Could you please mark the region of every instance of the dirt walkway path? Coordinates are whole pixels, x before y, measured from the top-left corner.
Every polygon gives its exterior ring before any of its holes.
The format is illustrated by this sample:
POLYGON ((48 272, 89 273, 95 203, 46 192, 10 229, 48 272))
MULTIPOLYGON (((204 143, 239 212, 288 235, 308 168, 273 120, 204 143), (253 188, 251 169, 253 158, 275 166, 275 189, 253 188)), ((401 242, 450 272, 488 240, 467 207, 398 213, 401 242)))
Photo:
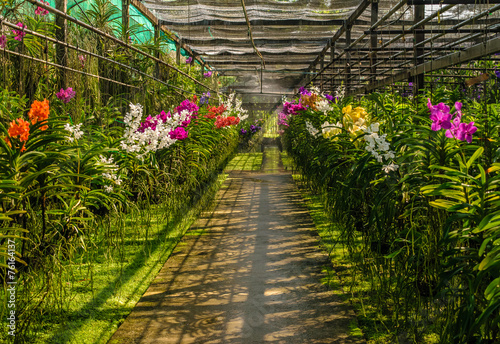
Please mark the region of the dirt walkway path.
POLYGON ((277 149, 266 150, 262 172, 232 173, 219 193, 218 204, 213 212, 205 215, 190 230, 191 234, 203 231, 202 235, 187 235, 128 317, 111 339, 109 344, 152 343, 156 344, 177 343, 298 343, 303 344, 326 343, 362 343, 363 341, 348 337, 349 324, 354 318, 352 311, 321 283, 322 267, 329 264, 328 258, 318 247, 319 242, 312 222, 289 173, 284 173, 280 167, 277 149))

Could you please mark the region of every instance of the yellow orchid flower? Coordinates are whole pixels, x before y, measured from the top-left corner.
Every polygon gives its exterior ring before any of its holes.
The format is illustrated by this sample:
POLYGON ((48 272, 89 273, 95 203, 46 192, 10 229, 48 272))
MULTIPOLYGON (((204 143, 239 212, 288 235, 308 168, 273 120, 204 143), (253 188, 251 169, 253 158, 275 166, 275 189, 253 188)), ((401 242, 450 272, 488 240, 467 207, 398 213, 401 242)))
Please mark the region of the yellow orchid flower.
POLYGON ((342 113, 345 114, 349 114, 352 110, 352 106, 350 105, 347 106, 342 109, 342 113))
POLYGON ((363 131, 366 127, 366 117, 368 114, 366 110, 361 107, 357 107, 353 109, 350 104, 342 109, 344 116, 343 120, 345 125, 345 128, 355 137, 363 131))

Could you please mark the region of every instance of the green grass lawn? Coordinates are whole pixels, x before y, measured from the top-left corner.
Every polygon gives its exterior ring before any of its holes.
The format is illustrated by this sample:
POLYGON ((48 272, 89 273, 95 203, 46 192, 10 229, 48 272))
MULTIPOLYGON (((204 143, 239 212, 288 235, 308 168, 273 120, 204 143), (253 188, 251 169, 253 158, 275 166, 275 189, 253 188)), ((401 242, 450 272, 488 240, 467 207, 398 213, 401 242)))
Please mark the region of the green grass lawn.
MULTIPOLYGON (((67 297, 62 310, 49 311, 38 317, 33 323, 31 343, 83 344, 106 343, 133 308, 155 277, 183 236, 198 216, 202 208, 211 203, 216 192, 227 175, 221 175, 216 183, 211 187, 197 204, 177 218, 167 220, 160 206, 152 207, 147 214, 135 213, 135 217, 127 214, 123 238, 116 238, 116 242, 96 243, 94 251, 88 252, 79 259, 68 263, 62 270, 61 290, 67 297), (86 254, 93 255, 89 258, 86 254)), ((198 230, 188 235, 201 235, 198 230)))
POLYGON ((229 163, 224 170, 229 171, 257 171, 261 169, 263 158, 263 153, 238 153, 229 163))

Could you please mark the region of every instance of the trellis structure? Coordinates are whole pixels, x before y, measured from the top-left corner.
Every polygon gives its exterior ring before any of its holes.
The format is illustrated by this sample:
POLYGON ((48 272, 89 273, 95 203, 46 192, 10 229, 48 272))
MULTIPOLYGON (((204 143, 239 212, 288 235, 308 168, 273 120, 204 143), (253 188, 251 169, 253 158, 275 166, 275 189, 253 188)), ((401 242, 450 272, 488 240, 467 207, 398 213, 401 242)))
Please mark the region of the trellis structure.
MULTIPOLYGON (((245 107, 270 111, 280 100, 282 95, 294 95, 301 86, 314 85, 326 92, 333 92, 342 86, 348 94, 364 94, 386 87, 396 87, 413 82, 413 92, 423 86, 426 75, 432 76, 435 71, 445 68, 449 71, 464 68, 473 71, 467 63, 473 60, 496 61, 500 46, 498 35, 500 28, 499 1, 438 0, 317 0, 295 1, 261 0, 224 1, 202 0, 158 1, 121 0, 113 2, 122 12, 121 22, 126 28, 138 12, 148 23, 144 29, 156 40, 162 35, 169 37, 175 46, 177 64, 185 63, 181 56, 191 56, 202 68, 201 72, 210 69, 222 76, 232 77, 235 81, 221 91, 245 94, 245 107)), ((57 46, 59 58, 53 65, 72 73, 63 58, 68 51, 90 54, 65 42, 64 29, 60 29, 59 39, 47 39, 57 46)), ((60 28, 71 17, 65 13, 69 7, 79 8, 85 4, 76 1, 70 7, 67 0, 57 0, 52 5, 39 4, 55 14, 60 28)), ((441 71, 439 76, 443 82, 464 84, 467 78, 456 79, 456 72, 449 75, 441 71)), ((161 64, 157 57, 140 52, 127 44, 125 37, 121 44, 161 64)), ((493 70, 481 69, 468 74, 472 76, 493 70)), ((4 26, 13 28, 16 23, 4 21, 4 26)), ((156 75, 142 76, 149 79, 159 81, 156 75)), ((22 56, 21 52, 4 51, 8 54, 22 56)), ((176 72, 176 66, 164 65, 176 72)), ((35 5, 40 3, 34 0, 28 0, 35 5)), ((120 66, 133 71, 128 65, 120 66)), ((200 84, 200 90, 207 89, 200 84)), ((105 56, 93 56, 100 59, 105 56)))
POLYGON ((280 1, 265 0, 225 1, 203 0, 158 1, 146 0, 144 5, 156 14, 160 23, 179 35, 186 44, 221 74, 236 77, 236 81, 230 88, 240 93, 259 93, 295 94, 300 86, 312 84, 330 93, 340 85, 344 86, 348 94, 364 94, 399 81, 413 82, 415 90, 422 87, 426 73, 453 66, 460 66, 474 59, 495 60, 492 55, 500 51, 498 35, 500 28, 499 1, 443 0, 404 0, 400 1, 384 0, 340 1, 334 0, 280 1), (256 47, 263 57, 264 63, 253 48, 250 36, 250 31, 256 47), (242 5, 246 6, 250 26, 246 21, 242 5))

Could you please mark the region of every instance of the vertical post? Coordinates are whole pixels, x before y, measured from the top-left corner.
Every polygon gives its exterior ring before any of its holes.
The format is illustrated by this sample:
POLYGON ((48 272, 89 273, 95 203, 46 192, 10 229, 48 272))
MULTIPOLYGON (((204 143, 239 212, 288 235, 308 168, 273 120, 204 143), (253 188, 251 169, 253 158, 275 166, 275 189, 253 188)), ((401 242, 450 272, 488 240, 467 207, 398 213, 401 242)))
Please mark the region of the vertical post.
MULTIPOLYGON (((414 37, 414 49, 415 65, 418 65, 424 63, 424 59, 422 56, 424 53, 424 45, 415 46, 419 43, 425 40, 425 35, 422 31, 420 32, 415 32, 414 37)), ((419 74, 412 77, 414 94, 416 95, 424 86, 424 73, 419 74)), ((425 11, 425 5, 414 5, 414 24, 424 19, 425 11)), ((424 28, 424 24, 420 27, 415 28, 418 30, 423 30, 424 28)))
MULTIPOLYGON (((347 51, 346 56, 345 78, 345 91, 347 95, 347 93, 349 89, 349 77, 351 73, 351 55, 350 51, 347 51)), ((346 38, 346 48, 350 46, 351 44, 351 25, 348 25, 345 32, 346 38)))
POLYGON ((130 4, 130 0, 122 0, 122 40, 128 43, 129 41, 129 34, 128 36, 130 22, 129 9, 130 4))
MULTIPOLYGON (((205 64, 201 64, 200 72, 201 74, 201 79, 203 83, 204 78, 205 68, 205 64)), ((197 88, 198 92, 203 92, 203 87, 201 85, 197 85, 197 88)))
MULTIPOLYGON (((370 72, 371 74, 369 79, 373 79, 373 81, 376 81, 376 66, 373 66, 376 64, 377 60, 376 48, 378 43, 377 34, 372 32, 370 39, 370 50, 371 48, 370 57, 370 72)), ((371 7, 371 27, 378 21, 378 0, 372 0, 371 7)))
MULTIPOLYGON (((67 21, 64 17, 56 15, 55 21, 56 29, 56 37, 58 40, 67 43, 67 21)), ((59 65, 67 67, 67 47, 60 44, 56 44, 56 60, 59 65)), ((67 84, 67 71, 61 68, 59 73, 58 88, 66 88, 67 84)), ((65 13, 67 13, 67 0, 56 0, 56 9, 65 13)))
POLYGON ((334 75, 335 67, 333 61, 334 63, 335 57, 335 50, 336 44, 335 42, 331 42, 330 44, 331 48, 331 54, 330 58, 331 66, 331 70, 332 76, 330 81, 331 85, 331 91, 332 95, 333 95, 335 84, 334 75))
POLYGON ((182 39, 179 39, 176 43, 176 61, 177 65, 180 65, 181 51, 181 45, 182 39))
MULTIPOLYGON (((353 86, 360 85, 361 85, 361 69, 362 65, 361 60, 361 55, 358 50, 358 55, 357 53, 358 58, 356 62, 355 66, 358 70, 357 74, 352 76, 350 79, 355 81, 354 83, 355 85, 353 86)), ((351 80, 351 84, 353 83, 351 80)))
POLYGON ((334 59, 335 51, 335 42, 330 41, 330 63, 333 63, 334 59))
MULTIPOLYGON (((154 39, 155 45, 159 47, 160 35, 161 33, 160 26, 159 24, 154 26, 154 39)), ((155 65, 155 73, 157 78, 161 77, 160 76, 159 69, 159 64, 156 60, 155 65)), ((155 57, 159 59, 160 58, 160 54, 158 50, 155 54, 155 57)))
POLYGON ((313 79, 316 77, 317 73, 317 61, 315 61, 315 63, 313 67, 313 70, 312 70, 314 74, 310 76, 312 77, 310 78, 313 85, 314 85, 314 83, 313 79))
POLYGON ((262 95, 263 89, 263 62, 261 62, 260 77, 260 92, 262 95))
POLYGON ((323 91, 323 76, 324 70, 323 72, 324 67, 324 63, 325 55, 323 55, 321 56, 320 67, 320 74, 321 72, 320 79, 320 90, 323 91))

